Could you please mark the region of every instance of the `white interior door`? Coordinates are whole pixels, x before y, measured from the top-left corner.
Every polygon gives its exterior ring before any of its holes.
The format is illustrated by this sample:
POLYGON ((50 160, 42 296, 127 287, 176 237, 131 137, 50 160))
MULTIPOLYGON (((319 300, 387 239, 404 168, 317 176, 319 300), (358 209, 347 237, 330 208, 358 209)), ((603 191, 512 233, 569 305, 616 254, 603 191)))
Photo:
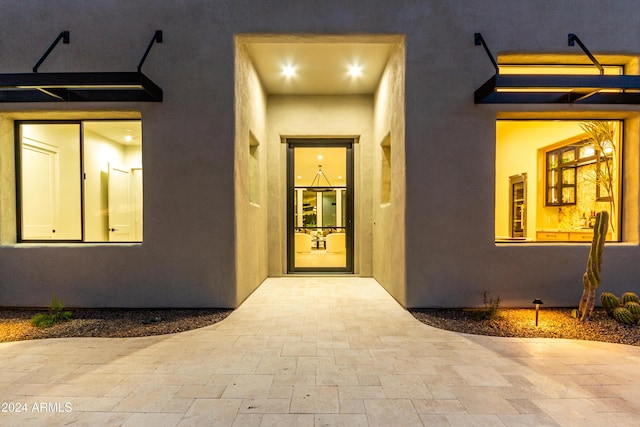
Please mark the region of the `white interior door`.
POLYGON ((133 212, 130 201, 131 200, 130 193, 131 184, 129 168, 109 164, 108 190, 109 220, 109 241, 133 241, 133 233, 134 229, 133 224, 133 212))
POLYGON ((23 138, 22 147, 22 239, 54 239, 57 220, 57 208, 59 196, 59 189, 57 179, 57 147, 36 141, 23 138))

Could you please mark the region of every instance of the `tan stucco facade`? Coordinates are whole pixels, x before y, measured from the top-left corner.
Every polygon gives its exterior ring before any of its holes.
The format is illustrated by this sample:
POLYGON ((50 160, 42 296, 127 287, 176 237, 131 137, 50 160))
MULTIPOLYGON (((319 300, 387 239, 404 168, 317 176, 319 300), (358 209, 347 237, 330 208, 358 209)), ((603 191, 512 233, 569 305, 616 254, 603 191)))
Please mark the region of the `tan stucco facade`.
POLYGON ((596 0, 540 2, 525 1, 324 1, 132 1, 91 2, 72 0, 52 6, 44 1, 0 1, 0 74, 28 72, 59 31, 70 30, 71 43, 57 46, 39 72, 106 71, 134 71, 154 30, 163 30, 164 42, 153 46, 142 71, 164 90, 163 102, 0 103, 0 306, 43 306, 54 293, 69 306, 118 307, 236 307, 268 277, 286 275, 286 149, 283 141, 288 137, 351 137, 355 139, 354 275, 374 278, 404 307, 470 306, 482 303, 478 293, 486 290, 501 297, 504 305, 529 306, 532 298, 541 297, 547 305, 575 306, 582 290, 581 278, 589 248, 587 244, 496 244, 496 120, 503 118, 591 119, 604 118, 624 120, 622 242, 606 245, 602 288, 617 293, 638 289, 640 160, 638 105, 474 105, 473 92, 495 72, 483 49, 473 44, 473 33, 481 32, 499 61, 541 61, 590 62, 577 46, 567 46, 567 33, 577 33, 597 57, 627 65, 627 71, 636 74, 640 53, 639 12, 635 1, 625 0, 608 5, 596 0), (16 236, 15 120, 141 118, 144 138, 144 239, 141 244, 17 243, 16 236), (365 95, 273 95, 265 89, 247 46, 263 40, 302 40, 306 43, 387 43, 390 53, 375 90, 365 95))

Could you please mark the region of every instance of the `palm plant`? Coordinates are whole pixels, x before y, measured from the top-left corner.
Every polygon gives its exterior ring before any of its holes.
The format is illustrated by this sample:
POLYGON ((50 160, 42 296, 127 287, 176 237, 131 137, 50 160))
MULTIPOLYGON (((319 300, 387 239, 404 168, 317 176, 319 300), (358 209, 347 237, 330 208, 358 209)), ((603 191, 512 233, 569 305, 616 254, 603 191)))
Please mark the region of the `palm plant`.
POLYGON ((610 207, 610 213, 609 218, 611 231, 614 231, 615 205, 614 189, 615 175, 615 166, 610 154, 615 153, 616 147, 615 140, 616 132, 616 128, 613 122, 609 121, 588 121, 580 124, 581 129, 584 131, 593 147, 597 158, 595 173, 595 180, 598 191, 602 188, 606 193, 606 197, 599 197, 599 200, 608 200, 610 207))

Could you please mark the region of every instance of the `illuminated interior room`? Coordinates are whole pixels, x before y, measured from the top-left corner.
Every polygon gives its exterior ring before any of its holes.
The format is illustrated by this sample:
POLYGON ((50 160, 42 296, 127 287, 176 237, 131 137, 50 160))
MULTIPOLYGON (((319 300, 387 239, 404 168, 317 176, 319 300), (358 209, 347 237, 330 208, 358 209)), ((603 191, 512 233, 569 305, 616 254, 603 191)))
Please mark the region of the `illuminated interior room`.
POLYGON ((591 242, 593 235, 593 226, 596 213, 604 210, 611 214, 607 241, 620 241, 621 176, 622 126, 620 121, 566 120, 497 120, 496 125, 496 193, 495 219, 496 241, 591 242), (599 140, 593 135, 599 131, 607 137, 599 140))

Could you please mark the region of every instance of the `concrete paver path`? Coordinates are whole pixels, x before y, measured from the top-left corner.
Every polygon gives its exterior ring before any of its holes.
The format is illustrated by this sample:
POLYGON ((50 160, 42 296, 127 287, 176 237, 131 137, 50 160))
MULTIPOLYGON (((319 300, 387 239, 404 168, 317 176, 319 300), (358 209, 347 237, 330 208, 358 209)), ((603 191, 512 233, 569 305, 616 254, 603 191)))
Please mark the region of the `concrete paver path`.
POLYGON ((286 278, 268 280, 237 310, 217 325, 179 334, 142 338, 112 339, 79 338, 32 341, 0 344, 2 371, 0 375, 0 425, 145 426, 350 426, 558 426, 637 426, 640 419, 640 347, 568 340, 498 338, 463 335, 424 326, 398 305, 373 279, 332 277, 326 278, 286 278))

